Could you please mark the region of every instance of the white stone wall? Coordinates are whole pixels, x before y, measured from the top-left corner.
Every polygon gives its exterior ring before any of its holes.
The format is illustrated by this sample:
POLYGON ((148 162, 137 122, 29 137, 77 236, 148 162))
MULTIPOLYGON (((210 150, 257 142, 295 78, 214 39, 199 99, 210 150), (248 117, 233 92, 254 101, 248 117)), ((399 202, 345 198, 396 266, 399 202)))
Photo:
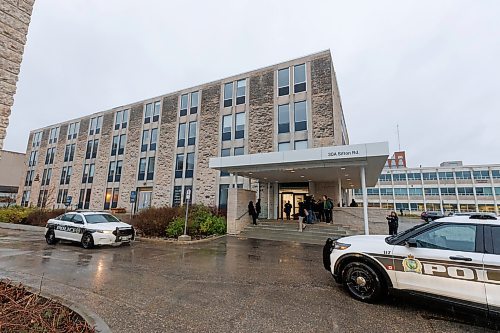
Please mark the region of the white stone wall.
POLYGON ((256 192, 250 190, 234 188, 230 188, 228 191, 227 221, 227 234, 238 234, 244 229, 246 225, 252 223, 252 217, 248 213, 248 205, 250 201, 256 202, 256 192))

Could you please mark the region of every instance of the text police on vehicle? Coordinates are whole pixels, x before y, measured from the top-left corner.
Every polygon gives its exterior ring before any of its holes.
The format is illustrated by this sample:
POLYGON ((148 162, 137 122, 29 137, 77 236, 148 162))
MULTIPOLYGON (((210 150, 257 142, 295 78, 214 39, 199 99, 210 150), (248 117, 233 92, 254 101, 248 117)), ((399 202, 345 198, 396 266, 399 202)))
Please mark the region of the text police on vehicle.
POLYGON ((48 244, 52 245, 56 244, 59 240, 66 240, 80 242, 84 248, 91 248, 95 245, 116 245, 129 242, 134 239, 135 235, 134 228, 130 225, 122 222, 117 218, 111 214, 99 212, 81 212, 77 211, 64 214, 48 221, 46 227, 45 237, 48 244))
POLYGON ((352 236, 336 240, 328 239, 323 250, 323 260, 325 268, 332 273, 336 281, 344 284, 351 296, 359 300, 371 302, 386 294, 388 290, 401 290, 463 305, 486 311, 495 317, 500 315, 500 220, 490 214, 478 214, 470 216, 454 216, 442 218, 430 223, 420 225, 394 236, 352 236))

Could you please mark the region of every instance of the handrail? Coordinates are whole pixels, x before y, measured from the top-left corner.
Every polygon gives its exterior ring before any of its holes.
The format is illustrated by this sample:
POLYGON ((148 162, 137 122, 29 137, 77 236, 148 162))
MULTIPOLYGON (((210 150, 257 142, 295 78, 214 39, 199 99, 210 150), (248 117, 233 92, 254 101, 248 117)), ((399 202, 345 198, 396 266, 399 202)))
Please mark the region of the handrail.
POLYGON ((243 215, 244 216, 249 213, 248 212, 247 210, 244 214, 239 217, 235 219, 236 221, 241 219, 242 217, 243 219, 243 215))

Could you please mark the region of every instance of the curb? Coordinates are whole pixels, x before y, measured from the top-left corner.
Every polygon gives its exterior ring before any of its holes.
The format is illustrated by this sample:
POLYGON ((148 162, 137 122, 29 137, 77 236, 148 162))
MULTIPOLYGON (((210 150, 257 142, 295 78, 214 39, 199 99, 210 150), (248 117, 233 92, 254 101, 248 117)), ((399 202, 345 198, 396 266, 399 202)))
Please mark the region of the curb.
POLYGON ((223 237, 226 237, 228 235, 220 235, 218 236, 210 237, 203 239, 199 240, 183 241, 174 240, 159 238, 155 238, 139 237, 135 238, 139 241, 142 241, 156 243, 165 243, 183 245, 191 245, 195 244, 208 242, 219 239, 223 237))
POLYGON ((0 228, 14 230, 33 231, 44 232, 46 227, 27 225, 11 223, 0 222, 0 228))
POLYGON ((113 333, 109 327, 102 318, 95 313, 91 311, 87 308, 81 305, 78 305, 75 303, 53 295, 44 291, 39 291, 29 286, 23 284, 24 287, 33 294, 37 294, 43 297, 57 302, 65 306, 80 315, 90 326, 94 327, 97 332, 102 333, 113 333))

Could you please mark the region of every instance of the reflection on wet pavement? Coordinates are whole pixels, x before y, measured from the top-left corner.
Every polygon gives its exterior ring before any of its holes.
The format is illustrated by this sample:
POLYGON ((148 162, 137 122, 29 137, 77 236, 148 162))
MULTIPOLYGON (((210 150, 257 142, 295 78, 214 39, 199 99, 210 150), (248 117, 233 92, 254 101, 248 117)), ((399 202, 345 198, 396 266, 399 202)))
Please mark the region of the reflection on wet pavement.
POLYGON ((75 244, 61 243, 55 246, 46 245, 42 235, 30 232, 5 230, 0 229, 0 275, 38 287, 43 276, 43 290, 68 299, 95 311, 105 320, 114 332, 352 332, 490 332, 483 328, 454 322, 457 317, 442 311, 426 310, 407 301, 391 300, 381 304, 371 305, 358 302, 350 298, 343 289, 337 286, 322 266, 320 246, 228 237, 207 243, 185 246, 159 243, 137 242, 130 246, 108 247, 86 250, 75 244))

